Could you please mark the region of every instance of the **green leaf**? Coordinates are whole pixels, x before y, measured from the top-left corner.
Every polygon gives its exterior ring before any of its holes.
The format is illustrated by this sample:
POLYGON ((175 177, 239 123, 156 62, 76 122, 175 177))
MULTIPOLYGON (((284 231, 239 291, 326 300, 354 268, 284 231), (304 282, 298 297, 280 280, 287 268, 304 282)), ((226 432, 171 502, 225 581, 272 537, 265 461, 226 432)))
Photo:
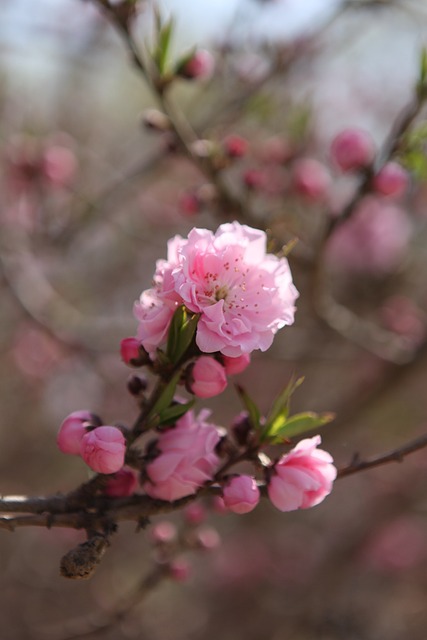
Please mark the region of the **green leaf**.
POLYGON ((173 424, 193 407, 195 403, 195 398, 187 403, 183 404, 176 404, 169 407, 162 411, 159 416, 160 420, 160 425, 165 426, 173 424))
POLYGON ((318 414, 311 412, 303 412, 292 416, 281 424, 277 420, 275 431, 271 430, 269 433, 269 438, 271 438, 272 442, 276 443, 301 434, 308 431, 321 427, 334 419, 334 414, 330 413, 318 414))
POLYGON ((420 54, 419 74, 419 78, 417 87, 418 93, 424 95, 427 89, 427 50, 424 46, 420 54))
POLYGON ((173 364, 177 364, 181 359, 192 344, 195 334, 199 317, 199 314, 195 314, 188 311, 184 306, 180 306, 175 312, 170 325, 166 352, 168 357, 173 364))
POLYGON ((175 23, 172 17, 161 27, 158 37, 157 54, 157 58, 156 62, 160 73, 162 76, 166 72, 169 52, 175 23))
POLYGON ((147 417, 147 422, 151 424, 153 419, 158 418, 166 409, 170 407, 172 401, 175 393, 176 387, 180 378, 181 373, 179 370, 172 378, 165 387, 162 391, 149 413, 147 417))
POLYGON ((304 377, 300 377, 296 381, 293 376, 290 381, 283 391, 279 394, 274 402, 266 419, 265 435, 267 435, 271 427, 279 417, 286 419, 289 413, 291 397, 296 390, 304 382, 304 377))
POLYGON ((258 408, 254 401, 252 400, 243 388, 239 385, 235 385, 238 393, 249 415, 249 418, 252 425, 256 430, 260 430, 260 413, 258 408))

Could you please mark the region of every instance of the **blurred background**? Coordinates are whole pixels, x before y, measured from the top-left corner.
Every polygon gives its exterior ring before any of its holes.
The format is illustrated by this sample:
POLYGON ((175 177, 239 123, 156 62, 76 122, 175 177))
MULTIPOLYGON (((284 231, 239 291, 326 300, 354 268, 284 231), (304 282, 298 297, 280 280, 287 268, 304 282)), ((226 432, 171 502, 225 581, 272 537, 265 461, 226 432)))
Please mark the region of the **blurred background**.
MULTIPOLYGON (((399 116, 414 99, 422 48, 427 45, 427 6, 423 0, 330 1, 266 0, 165 0, 159 4, 164 15, 177 16, 171 60, 198 44, 215 57, 215 74, 201 81, 176 80, 170 94, 203 141, 228 157, 221 170, 226 187, 281 244, 299 238, 289 258, 300 297, 295 325, 279 333, 267 354, 257 354, 239 380, 265 411, 293 374, 306 377, 295 397, 294 410, 335 411, 337 419, 322 430, 323 445, 342 467, 358 452, 366 458, 398 447, 427 430, 426 371, 427 176, 425 112, 421 109, 402 137, 393 157, 406 172, 405 188, 395 195, 368 188, 355 207, 357 213, 333 235, 321 256, 321 280, 317 250, 326 225, 350 204, 364 176, 340 172, 331 160, 330 145, 336 134, 349 127, 366 130, 381 157, 399 116), (245 153, 232 153, 231 135, 245 142, 245 153), (328 313, 320 314, 317 301, 326 301, 328 313)), ((88 0, 37 0, 2 0, 0 7, 0 127, 1 153, 0 248, 1 325, 0 338, 0 493, 42 495, 71 490, 89 477, 82 460, 61 455, 54 440, 60 423, 69 412, 85 408, 100 414, 107 424, 132 423, 138 410, 125 388, 130 371, 120 360, 119 340, 136 332, 131 306, 150 284, 156 259, 166 257, 166 240, 195 226, 214 229, 230 215, 203 174, 174 148, 169 132, 157 127, 156 101, 130 62, 122 42, 103 14, 88 0)), ((225 640, 379 640, 424 639, 427 620, 427 452, 420 451, 400 463, 339 480, 330 498, 312 511, 282 514, 265 502, 247 516, 223 515, 209 508, 208 525, 217 529, 223 543, 211 552, 190 554, 191 576, 184 584, 164 583, 117 625, 91 636, 105 639, 206 640, 220 636, 225 640)), ((59 558, 84 537, 75 531, 25 529, 0 533, 0 616, 3 640, 80 638, 75 629, 97 610, 106 615, 152 565, 148 535, 124 524, 93 580, 82 584, 59 577, 59 558)), ((231 384, 223 395, 207 402, 216 423, 228 426, 241 407, 231 384)), ((141 1, 132 31, 141 49, 151 47, 153 28, 151 3, 141 1)))

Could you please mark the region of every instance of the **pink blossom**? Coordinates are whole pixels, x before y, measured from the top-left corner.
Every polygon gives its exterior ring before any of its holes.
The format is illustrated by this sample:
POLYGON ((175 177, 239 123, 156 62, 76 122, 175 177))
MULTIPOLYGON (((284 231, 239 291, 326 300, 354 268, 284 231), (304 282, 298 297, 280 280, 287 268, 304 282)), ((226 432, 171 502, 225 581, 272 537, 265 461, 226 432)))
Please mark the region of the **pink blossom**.
POLYGON ((247 368, 250 363, 250 355, 247 353, 243 353, 242 355, 235 357, 222 356, 223 364, 227 375, 234 375, 238 374, 242 372, 247 368))
POLYGON ((268 485, 268 495, 275 507, 281 511, 292 511, 300 508, 304 509, 312 507, 320 503, 331 491, 337 472, 330 454, 322 450, 316 448, 321 442, 320 435, 300 441, 288 454, 283 455, 274 467, 273 474, 268 485))
POLYGON ((179 205, 181 213, 185 215, 190 217, 200 213, 201 205, 200 201, 196 193, 192 192, 183 192, 179 198, 179 205))
POLYGON ((229 135, 223 142, 223 148, 226 155, 231 158, 239 158, 244 156, 247 152, 248 148, 248 144, 247 140, 237 135, 229 135))
POLYGON ((71 183, 75 175, 77 168, 77 164, 76 157, 72 150, 60 144, 53 144, 44 151, 43 160, 43 169, 45 177, 54 185, 58 187, 65 187, 71 183))
POLYGON ((266 253, 266 234, 262 231, 235 222, 221 225, 215 234, 205 229, 192 229, 187 240, 179 245, 179 266, 173 270, 175 289, 188 309, 201 315, 197 326, 196 343, 202 352, 209 353, 219 351, 224 355, 236 357, 256 349, 267 350, 271 345, 275 333, 282 327, 293 323, 295 308, 294 303, 299 294, 293 284, 288 261, 266 253))
POLYGON ((315 159, 311 158, 302 158, 294 164, 292 172, 292 184, 295 191, 303 197, 313 202, 322 201, 328 193, 331 182, 331 178, 325 166, 315 159))
POLYGON ((259 190, 263 188, 266 183, 266 175, 262 170, 254 168, 249 168, 244 172, 243 177, 243 181, 245 185, 248 189, 255 190, 259 190))
POLYGON ((206 527, 206 526, 199 529, 196 533, 196 538, 198 546, 206 551, 210 551, 218 548, 221 542, 221 539, 217 530, 211 527, 206 527))
POLYGON ((178 582, 186 582, 189 578, 191 574, 191 568, 189 564, 186 560, 182 559, 176 559, 171 562, 169 566, 170 575, 172 579, 178 582))
POLYGON ((123 467, 126 448, 124 435, 118 428, 111 426, 100 426, 85 434, 81 440, 80 453, 83 459, 88 466, 97 473, 108 474, 116 473, 123 467))
POLYGON ((152 541, 156 544, 165 545, 169 544, 175 541, 177 537, 177 531, 176 527, 172 522, 165 520, 156 523, 150 531, 150 537, 152 541))
POLYGON ((120 345, 120 349, 121 357, 124 362, 129 365, 134 361, 138 360, 140 356, 140 342, 137 338, 129 337, 122 340, 120 345))
POLYGON ((125 497, 133 494, 138 484, 138 480, 135 472, 127 468, 123 468, 113 475, 108 481, 104 489, 104 493, 108 496, 113 497, 125 497))
POLYGON ((183 510, 183 515, 187 523, 193 525, 198 525, 205 521, 207 516, 206 510, 204 506, 199 503, 194 502, 188 506, 183 510))
POLYGON ((175 427, 161 434, 157 443, 160 454, 151 462, 147 465, 146 469, 149 480, 144 487, 146 491, 151 497, 169 501, 173 501, 185 496, 193 494, 207 481, 211 480, 219 464, 219 459, 215 452, 215 448, 219 441, 221 436, 216 426, 205 421, 210 412, 204 410, 196 417, 191 410, 176 422, 175 427))
POLYGON ((79 455, 82 437, 87 433, 85 425, 89 425, 92 424, 93 414, 88 411, 82 410, 80 411, 75 411, 65 418, 60 427, 57 438, 57 444, 59 448, 63 453, 75 455, 79 455))
POLYGON ((382 195, 397 197, 403 194, 407 190, 409 179, 407 171, 402 166, 395 162, 389 162, 382 167, 373 180, 373 186, 376 192, 382 195))
POLYGON ((208 398, 216 396, 223 392, 227 385, 227 380, 225 368, 216 360, 209 356, 200 356, 192 366, 190 375, 191 380, 187 387, 192 393, 201 398, 208 398))
POLYGON ((270 347, 276 332, 284 326, 294 322, 295 301, 298 296, 287 260, 266 253, 266 234, 262 231, 234 222, 221 225, 215 234, 208 230, 194 228, 186 240, 177 236, 168 242, 168 260, 158 260, 154 281, 154 287, 142 293, 140 301, 135 304, 135 315, 139 322, 137 337, 151 356, 166 339, 172 315, 178 304, 184 304, 190 311, 200 314, 196 335, 196 344, 204 354, 219 351, 225 356, 237 357, 257 349, 264 351, 270 347))
POLYGON ((369 133, 363 130, 355 128, 349 128, 338 134, 334 139, 331 146, 331 156, 336 165, 344 172, 347 172, 360 169, 371 164, 375 156, 375 145, 369 133))
POLYGON ((234 476, 223 488, 223 493, 224 503, 227 508, 234 513, 243 514, 252 511, 257 505, 260 499, 260 493, 256 482, 254 478, 246 475, 234 476))
POLYGON ((349 220, 339 226, 332 236, 329 245, 328 251, 330 260, 351 271, 360 272, 385 274, 396 268, 403 256, 409 240, 410 232, 410 224, 403 210, 375 197, 367 197, 362 201, 353 215, 349 220))
POLYGON ((181 71, 181 75, 190 79, 209 79, 212 75, 214 71, 215 63, 213 56, 209 51, 202 49, 196 51, 192 57, 186 63, 181 71))
POLYGON ((153 357, 157 348, 166 341, 168 330, 173 314, 181 300, 174 288, 174 281, 172 277, 172 270, 178 266, 178 249, 184 241, 178 236, 168 241, 168 251, 167 260, 158 260, 156 264, 156 270, 153 281, 153 288, 143 291, 139 300, 134 304, 134 314, 139 323, 137 337, 141 342, 146 351, 153 357))

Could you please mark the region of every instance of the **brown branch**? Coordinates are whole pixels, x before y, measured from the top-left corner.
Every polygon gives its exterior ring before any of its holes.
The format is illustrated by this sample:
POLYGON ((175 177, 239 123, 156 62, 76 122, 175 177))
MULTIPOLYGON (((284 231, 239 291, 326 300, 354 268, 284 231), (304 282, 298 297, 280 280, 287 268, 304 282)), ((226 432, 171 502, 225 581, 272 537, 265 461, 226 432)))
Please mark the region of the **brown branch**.
POLYGON ((341 478, 369 469, 393 462, 402 462, 406 456, 427 447, 427 435, 423 435, 416 439, 411 441, 406 444, 391 451, 385 454, 371 458, 372 459, 363 460, 356 454, 350 464, 338 470, 337 478, 341 478))

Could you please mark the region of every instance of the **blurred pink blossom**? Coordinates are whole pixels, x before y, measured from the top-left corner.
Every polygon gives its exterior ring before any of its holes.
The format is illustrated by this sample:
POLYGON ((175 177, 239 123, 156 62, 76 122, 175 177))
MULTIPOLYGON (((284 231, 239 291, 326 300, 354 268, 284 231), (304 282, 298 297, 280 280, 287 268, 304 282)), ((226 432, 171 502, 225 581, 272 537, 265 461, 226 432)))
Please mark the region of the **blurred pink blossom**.
POLYGON ((409 180, 408 172, 399 164, 395 162, 387 162, 375 176, 373 180, 373 186, 376 192, 384 196, 388 196, 397 197, 403 194, 406 190, 408 186, 409 180))
POLYGON ((427 548, 425 540, 425 530, 415 518, 406 517, 402 517, 388 523, 373 535, 364 551, 364 558, 366 562, 377 569, 385 571, 400 571, 407 570, 416 566, 427 557, 427 548))
POLYGON ((284 512, 293 510, 310 508, 322 502, 331 491, 337 472, 330 454, 316 447, 322 442, 320 436, 314 436, 313 438, 302 440, 287 454, 283 455, 275 465, 273 473, 268 484, 268 496, 275 507, 284 512))
POLYGON ((316 159, 310 158, 300 158, 293 166, 291 179, 291 183, 295 192, 299 195, 313 202, 323 201, 328 194, 329 189, 331 185, 331 179, 328 171, 324 165, 316 159))
POLYGON ((198 79, 205 80, 210 78, 214 72, 215 62, 213 55, 209 51, 202 49, 198 49, 180 71, 181 75, 190 79, 198 79))
POLYGON ((354 128, 350 128, 344 130, 337 135, 332 142, 331 149, 331 157, 334 163, 344 172, 358 170, 371 164, 375 156, 375 147, 374 142, 370 134, 365 130, 354 128))
POLYGON ((176 422, 175 427, 161 434, 156 445, 161 453, 145 467, 149 480, 143 487, 151 497, 171 501, 193 494, 207 481, 211 480, 219 464, 219 459, 214 450, 221 437, 219 430, 214 424, 208 423, 206 419, 210 412, 203 409, 197 417, 191 410, 176 422))
POLYGON ((329 245, 328 251, 330 260, 351 271, 384 274, 389 272, 396 268, 403 257, 409 241, 411 231, 409 220, 403 210, 380 199, 371 196, 364 199, 349 220, 339 226, 332 236, 329 245))
POLYGON ((81 441, 80 453, 83 459, 88 466, 97 473, 110 474, 118 472, 124 465, 125 452, 126 448, 124 435, 118 428, 111 426, 100 426, 85 434, 81 441))

